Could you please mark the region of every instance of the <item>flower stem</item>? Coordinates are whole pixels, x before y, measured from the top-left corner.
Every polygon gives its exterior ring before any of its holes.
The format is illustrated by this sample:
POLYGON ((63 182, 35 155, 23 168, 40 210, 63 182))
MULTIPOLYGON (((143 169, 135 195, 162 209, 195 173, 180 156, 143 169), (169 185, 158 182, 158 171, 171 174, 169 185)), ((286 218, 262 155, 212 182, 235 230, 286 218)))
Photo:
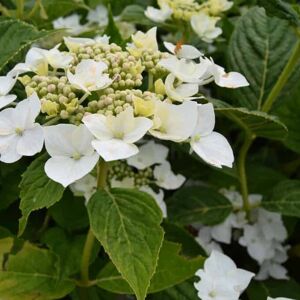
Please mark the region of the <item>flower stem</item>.
POLYGON ((79 100, 79 104, 81 104, 90 94, 89 93, 85 93, 79 100))
MULTIPOLYGON (((94 235, 90 227, 87 235, 83 251, 81 265, 81 279, 80 281, 83 286, 89 286, 89 267, 91 255, 95 239, 94 235)), ((106 188, 107 177, 108 169, 108 165, 104 160, 100 160, 98 163, 97 168, 97 186, 98 190, 100 190, 106 188)), ((83 299, 87 299, 88 298, 82 296, 81 298, 83 299)), ((85 294, 84 292, 81 294, 85 294)))
POLYGON ((148 74, 148 90, 151 91, 152 91, 154 83, 153 73, 152 75, 149 71, 148 74))
POLYGON ((249 202, 248 192, 248 188, 246 170, 246 160, 249 149, 251 146, 255 138, 256 137, 250 134, 251 133, 246 132, 246 134, 244 142, 240 150, 240 152, 237 161, 238 174, 239 176, 240 186, 243 202, 243 208, 247 215, 248 216, 251 209, 251 206, 249 202))
POLYGON ((49 126, 54 124, 61 119, 59 118, 61 117, 55 117, 51 119, 43 124, 43 126, 49 126))
POLYGON ((17 7, 16 14, 17 18, 22 19, 23 19, 24 7, 24 0, 18 0, 16 1, 17 7))
POLYGON ((263 105, 262 110, 263 112, 267 112, 271 109, 274 102, 276 100, 283 88, 289 78, 291 74, 294 70, 300 58, 300 39, 299 39, 295 46, 289 59, 286 65, 273 88, 267 98, 264 104, 263 105))

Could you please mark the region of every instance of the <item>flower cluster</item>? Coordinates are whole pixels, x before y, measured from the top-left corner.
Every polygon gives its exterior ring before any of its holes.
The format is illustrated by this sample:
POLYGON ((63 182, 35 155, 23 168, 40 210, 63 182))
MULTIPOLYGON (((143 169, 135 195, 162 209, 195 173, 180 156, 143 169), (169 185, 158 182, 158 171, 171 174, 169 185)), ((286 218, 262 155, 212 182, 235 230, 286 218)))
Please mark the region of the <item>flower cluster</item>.
POLYGON ((233 3, 227 0, 208 0, 201 4, 194 0, 157 0, 159 9, 151 6, 147 7, 145 14, 148 18, 158 23, 164 22, 172 18, 175 20, 179 20, 189 22, 194 32, 205 42, 210 43, 222 33, 222 28, 216 27, 216 23, 220 20, 220 15, 232 7, 233 3))
POLYGON ((243 203, 241 195, 235 191, 222 189, 221 191, 231 202, 234 208, 235 212, 230 214, 223 223, 213 226, 202 226, 199 231, 196 240, 204 247, 207 252, 211 252, 214 249, 222 252, 221 246, 217 243, 231 244, 232 238, 239 242, 239 244, 247 248, 248 254, 259 264, 260 268, 259 272, 255 278, 259 280, 264 280, 270 277, 278 279, 287 279, 287 271, 281 264, 288 260, 287 251, 289 247, 283 244, 287 238, 287 232, 285 228, 280 214, 267 211, 259 206, 263 196, 255 194, 249 195, 249 202, 252 208, 249 221, 246 217, 246 213, 242 209, 243 203))
POLYGON ((153 153, 167 152, 163 146, 150 143, 139 147, 140 141, 145 135, 178 143, 189 143, 192 149, 206 162, 217 167, 227 166, 231 167, 234 160, 232 150, 225 137, 214 131, 215 117, 212 103, 202 104, 197 103, 199 87, 213 81, 220 86, 234 88, 248 85, 246 79, 239 73, 227 73, 210 59, 204 57, 200 51, 189 45, 184 45, 179 49, 169 43, 164 44, 170 53, 159 51, 156 36, 156 28, 152 28, 146 33, 138 32, 132 36, 132 43, 124 50, 114 43, 109 43, 109 37, 104 36, 96 39, 82 38, 65 38, 64 43, 68 51, 60 50, 64 45, 59 45, 49 50, 34 47, 29 50, 23 63, 17 64, 2 80, 5 84, 0 101, 2 107, 15 104, 15 108, 8 108, 1 111, 0 146, 1 162, 15 162, 23 156, 31 156, 41 151, 45 140, 45 147, 50 157, 45 166, 46 173, 50 178, 66 187, 87 175, 93 170, 100 157, 108 162, 128 159, 128 164, 139 170, 153 166, 153 170, 139 172, 139 176, 132 180, 137 187, 149 186, 145 177, 151 178, 159 188, 176 189, 185 181, 183 177, 172 173, 170 164, 165 161, 166 154, 156 157, 153 153), (18 78, 23 85, 29 98, 12 104, 16 97, 8 94, 18 78), (149 50, 159 53, 151 67, 147 66, 143 57, 147 57, 149 50), (142 82, 148 79, 148 88, 141 89, 142 82), (160 69, 159 79, 153 69, 160 69), (40 123, 35 122, 37 116, 40 123), (149 158, 151 152, 155 156, 149 158))

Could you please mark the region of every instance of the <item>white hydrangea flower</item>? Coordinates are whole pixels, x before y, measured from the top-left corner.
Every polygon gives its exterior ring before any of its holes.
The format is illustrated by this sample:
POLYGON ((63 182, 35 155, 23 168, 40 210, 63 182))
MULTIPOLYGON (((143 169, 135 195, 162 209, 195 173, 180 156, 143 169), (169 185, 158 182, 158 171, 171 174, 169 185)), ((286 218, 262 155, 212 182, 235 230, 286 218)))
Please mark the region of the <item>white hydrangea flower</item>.
POLYGON ((195 99, 200 97, 191 97, 198 93, 199 89, 199 88, 198 84, 192 83, 182 83, 178 85, 175 88, 174 83, 176 78, 171 72, 167 77, 165 81, 165 87, 166 93, 170 99, 180 102, 195 99))
POLYGON ((106 88, 108 86, 112 83, 112 80, 110 79, 108 74, 102 73, 109 67, 105 63, 101 61, 97 62, 91 59, 87 59, 82 61, 75 67, 75 74, 72 74, 68 69, 67 76, 69 81, 73 86, 86 92, 87 93, 92 93, 90 92, 106 88))
POLYGON ((155 164, 160 164, 166 161, 166 159, 168 155, 169 149, 166 147, 160 144, 158 144, 153 141, 149 141, 143 145, 139 148, 139 153, 127 159, 127 162, 129 165, 141 170, 145 169, 155 164))
POLYGON ((138 49, 143 49, 157 51, 158 49, 157 38, 156 40, 157 27, 154 27, 150 29, 150 30, 145 33, 144 33, 140 31, 136 32, 132 37, 133 46, 138 49))
POLYGON ((213 131, 215 123, 215 116, 213 107, 214 106, 210 103, 202 105, 198 105, 198 120, 193 133, 190 144, 192 149, 207 163, 219 168, 223 166, 232 167, 234 159, 233 152, 230 145, 224 136, 214 131, 213 131))
POLYGON ((52 126, 44 127, 45 141, 46 150, 51 157, 45 164, 45 171, 48 177, 66 187, 87 175, 94 168, 98 161, 99 157, 91 145, 93 137, 85 125, 76 126, 71 124, 59 124, 52 126))
POLYGON ((154 122, 144 117, 134 117, 133 110, 130 106, 127 109, 116 116, 106 116, 98 114, 87 115, 83 119, 83 121, 96 138, 92 143, 93 146, 100 155, 106 161, 110 161, 122 159, 125 159, 138 153, 139 149, 134 143, 141 139, 152 126, 154 122))
POLYGON ((161 23, 167 21, 165 20, 169 19, 172 14, 173 11, 172 10, 167 4, 163 3, 160 9, 150 6, 148 6, 145 12, 145 16, 151 20, 157 23, 161 23))
POLYGON ((94 39, 90 38, 83 38, 69 37, 64 37, 64 42, 68 49, 73 52, 77 50, 79 48, 83 46, 99 44, 109 44, 109 39, 111 38, 106 35, 102 35, 104 36, 96 36, 94 39))
POLYGON ((154 117, 153 121, 154 125, 149 132, 154 136, 160 139, 165 140, 170 140, 176 142, 181 142, 187 140, 192 134, 197 122, 197 103, 190 101, 186 101, 179 105, 175 105, 165 102, 156 102, 155 106, 154 117))
POLYGON ((201 83, 201 78, 206 74, 208 66, 204 63, 195 63, 194 61, 185 59, 178 59, 175 55, 164 59, 161 59, 158 64, 162 67, 169 71, 171 73, 177 78, 183 82, 190 83, 201 83))
POLYGON ((48 62, 45 56, 44 50, 36 47, 32 47, 27 53, 25 59, 25 63, 18 63, 8 74, 8 75, 13 77, 27 72, 33 72, 39 75, 47 75, 48 73, 48 62))
POLYGON ((100 4, 94 10, 90 10, 87 16, 87 20, 91 23, 95 23, 99 25, 100 26, 106 26, 108 23, 108 11, 106 7, 104 5, 100 4))
POLYGON ((179 174, 176 175, 172 172, 170 163, 166 161, 162 164, 154 167, 153 174, 156 181, 155 182, 158 186, 168 190, 178 189, 185 181, 186 179, 183 175, 179 174))
POLYGON ((49 50, 43 50, 43 52, 48 63, 52 68, 57 69, 67 69, 72 62, 74 58, 70 53, 64 52, 59 51, 58 47, 59 49, 60 44, 49 50))
POLYGON ((72 15, 65 17, 60 17, 52 22, 54 29, 66 29, 68 34, 74 35, 78 35, 83 32, 87 30, 87 26, 81 25, 80 22, 80 15, 76 14, 72 14, 72 15))
POLYGON ((234 2, 231 2, 227 0, 210 0, 208 1, 209 9, 210 13, 214 15, 218 15, 228 10, 233 6, 234 2))
POLYGON ((169 42, 164 42, 164 45, 168 51, 179 58, 190 59, 196 59, 204 55, 204 54, 199 51, 198 49, 191 45, 175 45, 169 42))
POLYGON ((200 277, 200 281, 194 284, 198 292, 198 297, 203 300, 238 300, 240 295, 246 288, 249 284, 254 274, 245 270, 237 268, 234 262, 227 256, 217 251, 213 250, 209 258, 205 260, 204 268, 197 271, 196 275, 200 277))
POLYGON ((211 229, 212 228, 208 226, 204 226, 199 229, 197 237, 195 239, 199 245, 203 248, 208 255, 210 255, 213 250, 218 251, 222 253, 223 252, 221 246, 216 242, 212 240, 211 229))
POLYGON ((35 123, 35 118, 39 115, 41 107, 40 101, 35 93, 26 99, 18 103, 15 108, 9 108, 5 109, 0 112, 0 161, 7 163, 12 163, 18 161, 23 156, 32 156, 41 151, 43 147, 44 139, 43 129, 39 123, 35 123))
POLYGON ((215 39, 220 35, 222 34, 222 29, 218 27, 216 27, 216 23, 220 20, 216 17, 212 17, 208 15, 203 12, 199 12, 198 14, 192 16, 191 19, 191 24, 192 28, 197 35, 199 36, 199 38, 208 43, 212 43, 214 39, 215 39))
POLYGON ((245 77, 241 74, 237 72, 232 72, 226 73, 224 68, 214 63, 212 59, 204 58, 200 58, 200 62, 204 65, 206 65, 207 70, 205 75, 204 76, 202 84, 206 84, 210 82, 214 81, 218 86, 228 88, 237 88, 249 86, 249 83, 245 77))
POLYGON ((152 190, 149 186, 143 186, 138 190, 143 191, 149 194, 153 197, 160 208, 162 212, 164 218, 168 217, 167 216, 167 207, 165 202, 164 201, 164 194, 163 190, 159 189, 159 192, 157 193, 152 190))
POLYGON ((85 198, 86 202, 86 204, 95 192, 96 192, 97 188, 97 181, 95 177, 90 174, 87 174, 87 175, 71 184, 70 187, 71 191, 73 192, 75 196, 82 196, 85 198))
POLYGON ((9 94, 10 90, 11 91, 15 84, 17 80, 17 77, 13 77, 8 75, 6 76, 0 76, 0 109, 1 109, 6 106, 13 102, 17 97, 16 95, 9 94))

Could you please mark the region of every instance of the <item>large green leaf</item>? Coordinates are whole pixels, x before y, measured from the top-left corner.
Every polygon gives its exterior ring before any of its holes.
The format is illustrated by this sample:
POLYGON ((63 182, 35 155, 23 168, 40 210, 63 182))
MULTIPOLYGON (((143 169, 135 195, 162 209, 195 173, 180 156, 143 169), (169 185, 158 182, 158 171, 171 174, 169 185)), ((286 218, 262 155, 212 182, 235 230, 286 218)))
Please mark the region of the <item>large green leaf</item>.
POLYGON ((237 108, 219 100, 211 99, 211 102, 216 106, 216 111, 221 113, 238 124, 240 127, 256 136, 261 137, 278 140, 283 140, 287 135, 288 131, 286 126, 280 121, 278 117, 259 111, 251 111, 246 108, 241 107, 237 108))
POLYGON ((294 10, 292 5, 281 0, 259 0, 258 3, 265 8, 266 12, 269 16, 275 16, 279 18, 287 20, 292 24, 296 26, 300 26, 300 20, 299 16, 295 10, 294 10))
POLYGON ((10 255, 6 264, 6 269, 0 272, 0 291, 1 299, 9 300, 26 299, 48 300, 49 299, 60 299, 69 293, 75 286, 71 280, 60 278, 57 258, 54 254, 47 250, 38 248, 26 242, 21 250, 15 255, 10 255))
POLYGON ((33 43, 52 34, 54 31, 39 30, 33 26, 19 20, 0 17, 0 72, 4 66, 18 56, 22 51, 28 47, 33 43))
POLYGON ((260 110, 263 104, 276 82, 287 62, 289 58, 294 45, 297 39, 295 34, 289 26, 288 22, 280 19, 267 17, 263 8, 254 7, 247 12, 238 22, 231 38, 228 49, 228 58, 230 70, 237 71, 245 75, 251 86, 234 90, 232 94, 240 105, 248 108, 252 110, 260 110))
POLYGON ((99 191, 89 200, 88 207, 88 211, 91 228, 95 236, 100 242, 116 267, 123 277, 129 284, 139 300, 145 299, 150 282, 156 268, 160 249, 163 239, 163 231, 159 224, 162 222, 162 214, 160 209, 153 198, 148 194, 131 189, 112 189, 111 192, 103 191, 99 191))
POLYGON ((197 222, 207 225, 214 225, 223 222, 232 211, 234 209, 228 199, 221 194, 214 190, 206 187, 199 186, 197 187, 189 187, 183 188, 177 192, 170 198, 168 200, 168 214, 170 219, 183 224, 189 224, 197 222))
MULTIPOLYGON (((158 263, 156 271, 151 281, 151 284, 147 293, 154 293, 166 289, 182 282, 194 276, 195 272, 203 266, 204 258, 200 257, 189 259, 179 255, 181 245, 171 242, 165 241, 161 249, 158 263)), ((98 276, 98 286, 109 291, 119 293, 133 293, 129 286, 115 268, 111 262, 101 270, 98 276)))
POLYGON ((262 202, 263 207, 269 210, 277 212, 287 216, 291 216, 300 217, 300 180, 284 180, 277 185, 273 190, 272 196, 262 202))
POLYGON ((38 210, 42 208, 47 208, 51 206, 62 198, 64 190, 63 186, 53 181, 45 175, 44 166, 45 162, 48 158, 47 155, 42 155, 33 161, 22 176, 22 180, 20 184, 20 196, 21 200, 20 204, 20 208, 22 212, 22 216, 19 221, 19 236, 24 232, 27 222, 29 216, 32 211, 38 210))
POLYGON ((292 280, 287 281, 287 280, 270 280, 262 282, 252 281, 250 285, 247 290, 247 294, 250 300, 266 300, 268 296, 274 298, 278 297, 282 297, 289 298, 297 300, 299 299, 300 291, 300 285, 292 280))
MULTIPOLYGON (((67 277, 76 273, 80 271, 82 254, 86 238, 86 235, 70 235, 66 234, 63 230, 57 227, 55 227, 48 230, 43 236, 41 240, 59 257, 61 269, 59 274, 63 277, 67 277)), ((93 251, 91 256, 90 263, 93 263, 99 250, 99 243, 94 244, 93 251)))

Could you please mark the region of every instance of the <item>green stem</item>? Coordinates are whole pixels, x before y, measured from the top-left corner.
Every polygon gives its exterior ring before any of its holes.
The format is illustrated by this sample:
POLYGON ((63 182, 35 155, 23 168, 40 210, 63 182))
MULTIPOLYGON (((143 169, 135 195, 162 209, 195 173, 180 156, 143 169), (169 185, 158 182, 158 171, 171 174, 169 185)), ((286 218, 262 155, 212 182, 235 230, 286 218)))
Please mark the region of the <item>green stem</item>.
POLYGON ((24 8, 24 0, 17 0, 17 7, 16 14, 17 18, 21 19, 23 18, 24 8))
POLYGON ((243 202, 243 208, 245 212, 246 212, 248 216, 251 209, 251 206, 249 202, 248 192, 248 188, 246 170, 246 160, 249 149, 251 146, 255 138, 256 137, 246 132, 245 139, 240 151, 237 161, 237 165, 240 184, 240 186, 243 202))
POLYGON ((153 90, 154 81, 153 74, 152 75, 149 71, 148 76, 148 90, 151 91, 153 90))
POLYGON ((277 98, 285 85, 291 74, 294 70, 300 57, 300 40, 298 40, 286 65, 278 79, 275 85, 268 96, 264 104, 263 103, 262 111, 264 112, 268 112, 271 108, 274 102, 277 98))
POLYGON ((43 124, 43 126, 49 126, 54 124, 58 122, 57 121, 61 120, 60 119, 60 117, 55 117, 51 119, 43 124))
MULTIPOLYGON (((83 251, 81 265, 81 278, 80 283, 81 281, 82 286, 89 286, 90 282, 89 277, 89 267, 91 255, 95 239, 94 235, 90 227, 87 235, 83 251)), ((107 184, 108 165, 104 160, 100 160, 98 163, 97 168, 97 188, 100 189, 105 189, 107 184)), ((87 299, 83 295, 85 295, 84 291, 83 291, 81 299, 87 299)))

